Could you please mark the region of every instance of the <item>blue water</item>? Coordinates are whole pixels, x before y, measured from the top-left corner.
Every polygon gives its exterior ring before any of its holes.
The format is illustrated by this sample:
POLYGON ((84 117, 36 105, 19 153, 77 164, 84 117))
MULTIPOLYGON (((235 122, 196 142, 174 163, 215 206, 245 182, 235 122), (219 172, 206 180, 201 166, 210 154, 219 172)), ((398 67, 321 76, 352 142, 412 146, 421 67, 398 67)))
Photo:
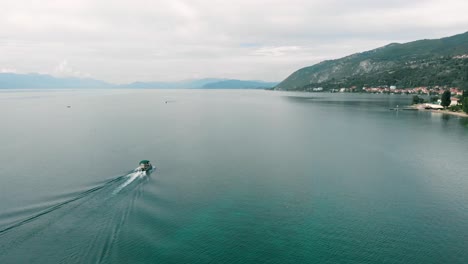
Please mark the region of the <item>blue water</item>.
POLYGON ((464 263, 468 262, 468 167, 465 160, 468 147, 468 120, 460 117, 417 111, 389 111, 388 108, 409 104, 412 97, 392 95, 318 94, 257 91, 150 90, 69 90, 13 91, 0 91, 0 263, 464 263), (150 159, 158 169, 149 176, 133 177, 132 171, 141 159, 150 159))

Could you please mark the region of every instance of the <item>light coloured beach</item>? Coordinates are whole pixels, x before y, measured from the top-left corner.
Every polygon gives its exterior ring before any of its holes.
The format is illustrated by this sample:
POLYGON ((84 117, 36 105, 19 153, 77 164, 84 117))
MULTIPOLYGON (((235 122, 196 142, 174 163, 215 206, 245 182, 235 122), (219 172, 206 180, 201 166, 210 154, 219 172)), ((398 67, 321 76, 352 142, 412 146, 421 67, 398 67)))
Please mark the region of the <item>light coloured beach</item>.
POLYGON ((433 109, 425 109, 425 104, 416 104, 409 107, 416 109, 417 109, 421 111, 427 111, 435 113, 445 114, 468 118, 468 114, 460 111, 461 112, 455 112, 445 109, 441 110, 433 109))

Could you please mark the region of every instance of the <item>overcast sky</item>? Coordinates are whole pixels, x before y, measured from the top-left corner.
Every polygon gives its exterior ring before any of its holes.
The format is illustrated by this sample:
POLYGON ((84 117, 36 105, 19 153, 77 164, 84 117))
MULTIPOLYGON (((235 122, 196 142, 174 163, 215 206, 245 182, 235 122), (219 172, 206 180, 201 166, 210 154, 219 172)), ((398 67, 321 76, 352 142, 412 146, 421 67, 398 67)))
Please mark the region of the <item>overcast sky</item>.
POLYGON ((332 59, 385 45, 392 42, 405 42, 425 38, 439 38, 468 31, 468 0, 340 0, 189 0, 0 0, 0 72, 14 72, 21 73, 34 72, 51 74, 57 76, 73 76, 90 77, 117 83, 137 81, 168 81, 212 77, 280 81, 299 68, 312 65, 326 59, 332 59))

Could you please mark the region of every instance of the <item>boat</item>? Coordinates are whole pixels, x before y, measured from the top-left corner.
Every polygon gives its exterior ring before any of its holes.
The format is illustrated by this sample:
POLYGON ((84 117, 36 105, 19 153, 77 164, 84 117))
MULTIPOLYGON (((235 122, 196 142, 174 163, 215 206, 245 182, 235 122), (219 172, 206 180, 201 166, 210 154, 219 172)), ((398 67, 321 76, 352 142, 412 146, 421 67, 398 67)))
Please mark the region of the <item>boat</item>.
POLYGON ((139 167, 137 169, 138 171, 142 171, 147 172, 153 169, 153 167, 149 160, 142 160, 141 162, 140 160, 139 167))

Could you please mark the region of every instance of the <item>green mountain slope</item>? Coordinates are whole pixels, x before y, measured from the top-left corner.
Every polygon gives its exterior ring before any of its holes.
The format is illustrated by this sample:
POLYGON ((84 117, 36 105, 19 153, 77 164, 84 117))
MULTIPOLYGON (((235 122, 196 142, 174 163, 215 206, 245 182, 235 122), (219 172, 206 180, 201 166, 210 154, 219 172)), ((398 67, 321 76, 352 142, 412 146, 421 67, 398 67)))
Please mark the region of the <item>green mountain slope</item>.
POLYGON ((324 61, 315 65, 301 69, 295 72, 275 87, 276 90, 306 90, 313 87, 321 87, 328 89, 357 86, 357 87, 372 86, 395 85, 399 87, 409 87, 443 85, 463 87, 468 84, 468 56, 462 56, 468 54, 468 32, 443 39, 426 40, 420 40, 403 44, 394 43, 377 49, 351 55, 340 59, 324 61))

